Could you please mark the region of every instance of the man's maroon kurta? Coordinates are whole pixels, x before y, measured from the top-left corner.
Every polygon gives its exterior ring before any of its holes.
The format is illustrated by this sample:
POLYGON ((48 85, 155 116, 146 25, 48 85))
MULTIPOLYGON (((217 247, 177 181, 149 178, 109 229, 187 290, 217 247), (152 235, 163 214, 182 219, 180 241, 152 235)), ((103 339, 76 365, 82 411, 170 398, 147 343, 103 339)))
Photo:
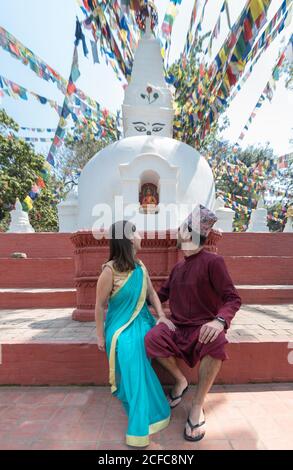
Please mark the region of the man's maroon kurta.
POLYGON ((230 327, 230 323, 241 304, 241 300, 234 286, 222 256, 203 250, 190 256, 186 257, 174 266, 169 278, 161 288, 158 293, 161 302, 169 301, 172 322, 177 326, 174 333, 165 324, 160 323, 147 333, 145 340, 146 350, 149 357, 168 357, 172 355, 183 359, 191 367, 204 356, 208 354, 212 356, 223 360, 227 358, 224 347, 227 342, 224 330, 214 342, 204 344, 199 342, 199 335, 202 325, 215 319, 216 315, 226 319, 226 329, 230 327))

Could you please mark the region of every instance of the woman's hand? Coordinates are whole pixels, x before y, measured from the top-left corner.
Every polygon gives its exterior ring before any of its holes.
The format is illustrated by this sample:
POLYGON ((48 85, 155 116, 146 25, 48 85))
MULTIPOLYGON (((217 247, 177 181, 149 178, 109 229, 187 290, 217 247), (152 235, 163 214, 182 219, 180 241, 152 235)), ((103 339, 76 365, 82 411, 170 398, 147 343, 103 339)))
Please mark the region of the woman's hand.
POLYGON ((162 323, 166 324, 171 331, 175 331, 176 327, 171 320, 170 320, 165 316, 163 316, 159 318, 156 324, 162 323))
POLYGON ((105 351, 105 339, 103 335, 97 335, 97 341, 98 349, 103 352, 105 351))

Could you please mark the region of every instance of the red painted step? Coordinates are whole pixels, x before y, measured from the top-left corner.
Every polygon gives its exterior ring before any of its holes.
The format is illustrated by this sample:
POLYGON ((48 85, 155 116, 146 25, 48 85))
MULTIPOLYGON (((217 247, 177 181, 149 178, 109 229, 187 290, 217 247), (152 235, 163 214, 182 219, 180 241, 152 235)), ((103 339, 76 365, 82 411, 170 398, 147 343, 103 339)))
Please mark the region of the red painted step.
MULTIPOLYGON (((78 385, 87 384, 108 385, 108 362, 105 353, 99 352, 96 343, 56 343, 1 344, 3 362, 0 366, 0 385, 78 385)), ((266 382, 288 382, 293 380, 292 366, 288 361, 288 342, 283 341, 275 342, 246 342, 227 344, 227 352, 230 360, 225 362, 216 380, 217 384, 232 384, 266 382)), ((180 360, 179 365, 190 383, 196 383, 197 377, 195 370, 188 367, 180 360)), ((155 368, 163 383, 170 383, 170 376, 154 363, 155 368)))
POLYGON ((260 256, 225 256, 225 259, 228 269, 235 284, 268 284, 293 285, 293 257, 277 256, 268 256, 264 257, 260 256))
MULTIPOLYGON (((5 327, 0 330, 0 384, 43 385, 97 384, 104 385, 108 383, 108 363, 106 354, 98 351, 96 340, 96 328, 95 321, 87 324, 72 321, 71 308, 47 309, 30 309, 0 310, 0 321, 5 327)), ((225 361, 217 383, 237 383, 283 381, 293 381, 292 352, 293 348, 292 335, 293 303, 281 306, 243 305, 233 320, 227 335, 229 343, 227 351, 230 361, 225 361)), ((195 371, 180 363, 189 380, 193 383, 196 379, 195 371)), ((158 369, 160 377, 166 384, 170 380, 169 376, 158 369)))
MULTIPOLYGON (((54 287, 74 287, 74 259, 69 258, 32 258, 22 259, 0 258, 0 287, 45 287, 49 288, 54 287)), ((228 269, 235 284, 248 284, 252 285, 265 284, 293 285, 293 257, 281 257, 271 256, 264 257, 252 256, 226 256, 225 259, 228 269)))
POLYGON ((45 307, 48 308, 75 307, 76 303, 76 289, 72 288, 55 288, 51 289, 15 288, 0 288, 0 309, 23 308, 41 308, 45 307))
POLYGON ((29 258, 25 259, 5 258, 0 258, 0 287, 53 287, 74 287, 74 260, 70 257, 58 258, 29 258))
MULTIPOLYGON (((76 289, 72 288, 53 288, 49 289, 19 288, 0 288, 0 309, 23 308, 44 308, 42 307, 53 308, 72 307, 72 310, 76 305, 76 289)), ((271 285, 266 286, 250 285, 236 286, 241 297, 243 304, 282 304, 293 303, 293 286, 271 285)))
MULTIPOLYGON (((74 248, 70 239, 72 233, 65 233, 43 232, 45 233, 21 234, 0 233, 0 257, 9 257, 11 253, 16 251, 25 252, 30 258, 69 257, 73 256, 74 248)), ((224 233, 218 245, 219 253, 225 256, 287 256, 292 256, 292 233, 224 233)))
POLYGON ((225 256, 292 256, 293 247, 292 242, 292 233, 250 233, 244 232, 246 233, 224 233, 222 239, 219 241, 218 248, 219 253, 225 256))
POLYGON ((237 288, 243 304, 284 304, 293 303, 293 285, 261 285, 263 286, 255 285, 238 285, 237 288))
POLYGON ((0 233, 0 257, 10 257, 11 253, 16 252, 25 252, 29 258, 42 258, 71 257, 73 256, 74 248, 70 239, 71 233, 39 232, 37 233, 0 233))

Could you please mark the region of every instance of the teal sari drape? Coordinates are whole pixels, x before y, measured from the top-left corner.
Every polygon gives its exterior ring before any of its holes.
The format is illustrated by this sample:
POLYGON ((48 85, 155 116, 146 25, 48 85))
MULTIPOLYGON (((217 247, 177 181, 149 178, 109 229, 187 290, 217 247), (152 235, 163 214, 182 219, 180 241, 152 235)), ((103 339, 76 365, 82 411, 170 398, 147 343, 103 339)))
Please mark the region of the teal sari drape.
POLYGON ((112 394, 120 399, 128 416, 128 426, 126 436, 126 444, 136 446, 145 446, 149 444, 149 435, 166 427, 170 419, 170 407, 158 378, 151 364, 151 360, 147 357, 144 344, 144 338, 146 334, 154 325, 155 321, 146 304, 147 280, 145 267, 137 263, 135 268, 130 274, 122 286, 110 297, 105 322, 105 332, 106 350, 109 361, 109 378, 112 394))

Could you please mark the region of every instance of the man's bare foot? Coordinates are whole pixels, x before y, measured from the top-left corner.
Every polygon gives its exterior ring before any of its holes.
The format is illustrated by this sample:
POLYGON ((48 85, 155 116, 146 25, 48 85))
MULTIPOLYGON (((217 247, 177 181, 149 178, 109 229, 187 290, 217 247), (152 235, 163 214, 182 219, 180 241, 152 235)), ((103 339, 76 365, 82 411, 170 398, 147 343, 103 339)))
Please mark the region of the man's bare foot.
POLYGON ((182 398, 182 396, 181 396, 184 390, 187 388, 188 384, 187 380, 184 376, 180 381, 177 381, 171 391, 171 397, 169 394, 168 398, 169 404, 173 407, 177 406, 180 402, 182 398), (179 397, 175 400, 173 400, 172 397, 179 397))
MULTIPOLYGON (((189 419, 190 421, 194 426, 199 424, 205 421, 204 413, 202 407, 202 406, 193 405, 189 414, 189 419)), ((205 434, 205 425, 203 424, 199 427, 194 428, 196 429, 191 429, 191 428, 187 421, 185 428, 185 431, 187 436, 193 439, 200 438, 205 434)))

